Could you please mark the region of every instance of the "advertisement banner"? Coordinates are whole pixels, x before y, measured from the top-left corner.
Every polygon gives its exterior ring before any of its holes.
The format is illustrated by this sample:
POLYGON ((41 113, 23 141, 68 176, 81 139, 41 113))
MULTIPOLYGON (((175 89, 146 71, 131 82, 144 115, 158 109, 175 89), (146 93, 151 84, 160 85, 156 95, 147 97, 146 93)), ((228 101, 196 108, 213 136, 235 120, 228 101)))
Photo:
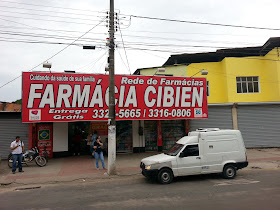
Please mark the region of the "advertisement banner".
POLYGON ((53 128, 52 124, 37 124, 38 140, 37 146, 38 146, 40 153, 40 155, 43 155, 44 153, 45 145, 46 147, 46 152, 48 153, 48 157, 50 157, 50 159, 53 155, 53 128))
MULTIPOLYGON (((109 76, 100 74, 81 74, 59 73, 31 72, 24 72, 22 79, 22 122, 53 122, 76 121, 103 121, 108 120, 109 110, 108 111, 109 97, 109 76)), ((115 75, 115 112, 116 120, 152 120, 175 119, 199 119, 208 118, 207 106, 206 83, 206 78, 169 77, 155 76, 115 75)))
POLYGON ((108 126, 107 122, 91 122, 91 130, 92 132, 97 131, 98 131, 98 135, 102 136, 107 135, 108 135, 108 126))

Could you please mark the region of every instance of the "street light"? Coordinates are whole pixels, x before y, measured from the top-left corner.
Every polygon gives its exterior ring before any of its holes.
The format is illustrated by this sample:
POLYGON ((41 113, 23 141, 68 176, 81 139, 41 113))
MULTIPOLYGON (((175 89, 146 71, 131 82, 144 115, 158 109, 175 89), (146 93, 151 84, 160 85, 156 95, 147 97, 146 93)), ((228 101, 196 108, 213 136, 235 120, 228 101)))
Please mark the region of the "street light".
POLYGON ((199 73, 201 73, 201 75, 208 75, 208 70, 205 70, 203 69, 199 71, 198 72, 191 76, 192 77, 199 73))
POLYGON ((51 69, 50 71, 52 64, 47 62, 45 62, 47 63, 43 63, 43 68, 48 68, 51 73, 51 69))
POLYGON ((165 72, 165 68, 157 68, 157 70, 153 75, 153 76, 157 74, 159 72, 164 73, 165 72))

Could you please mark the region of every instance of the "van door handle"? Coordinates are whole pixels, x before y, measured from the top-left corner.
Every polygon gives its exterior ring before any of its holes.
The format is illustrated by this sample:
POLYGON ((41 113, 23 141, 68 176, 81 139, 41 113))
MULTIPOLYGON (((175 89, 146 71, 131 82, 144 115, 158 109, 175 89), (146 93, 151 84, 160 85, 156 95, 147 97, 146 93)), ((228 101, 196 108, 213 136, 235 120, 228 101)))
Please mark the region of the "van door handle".
POLYGON ((201 159, 201 157, 196 157, 196 159, 201 159))

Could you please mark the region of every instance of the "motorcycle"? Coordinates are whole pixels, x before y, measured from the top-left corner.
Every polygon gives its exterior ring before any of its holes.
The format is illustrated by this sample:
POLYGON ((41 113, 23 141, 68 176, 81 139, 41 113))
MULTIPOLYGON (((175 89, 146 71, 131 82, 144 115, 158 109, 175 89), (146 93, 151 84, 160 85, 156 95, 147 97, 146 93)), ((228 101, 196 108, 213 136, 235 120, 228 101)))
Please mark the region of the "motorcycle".
MULTIPOLYGON (((35 162, 38 166, 42 167, 46 165, 47 163, 47 161, 45 157, 40 155, 39 152, 39 148, 37 147, 35 147, 30 150, 25 151, 22 156, 22 164, 24 164, 29 165, 27 164, 34 160, 35 160, 35 162)), ((13 162, 12 153, 10 153, 8 157, 8 165, 11 169, 13 162)))

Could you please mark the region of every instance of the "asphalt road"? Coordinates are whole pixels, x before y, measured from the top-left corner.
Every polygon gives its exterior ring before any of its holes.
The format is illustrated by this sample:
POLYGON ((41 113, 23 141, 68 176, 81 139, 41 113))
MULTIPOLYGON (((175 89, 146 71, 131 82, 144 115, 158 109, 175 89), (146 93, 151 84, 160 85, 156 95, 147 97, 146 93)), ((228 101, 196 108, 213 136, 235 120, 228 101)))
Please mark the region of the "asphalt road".
POLYGON ((99 180, 86 180, 77 182, 52 185, 36 185, 34 189, 23 189, 30 186, 22 186, 17 189, 6 188, 0 191, 0 209, 155 209, 233 209, 263 209, 267 210, 280 209, 280 170, 240 170, 235 180, 226 180, 217 175, 212 175, 192 176, 175 179, 174 183, 167 185, 161 185, 157 183, 148 181, 141 175, 99 180))

